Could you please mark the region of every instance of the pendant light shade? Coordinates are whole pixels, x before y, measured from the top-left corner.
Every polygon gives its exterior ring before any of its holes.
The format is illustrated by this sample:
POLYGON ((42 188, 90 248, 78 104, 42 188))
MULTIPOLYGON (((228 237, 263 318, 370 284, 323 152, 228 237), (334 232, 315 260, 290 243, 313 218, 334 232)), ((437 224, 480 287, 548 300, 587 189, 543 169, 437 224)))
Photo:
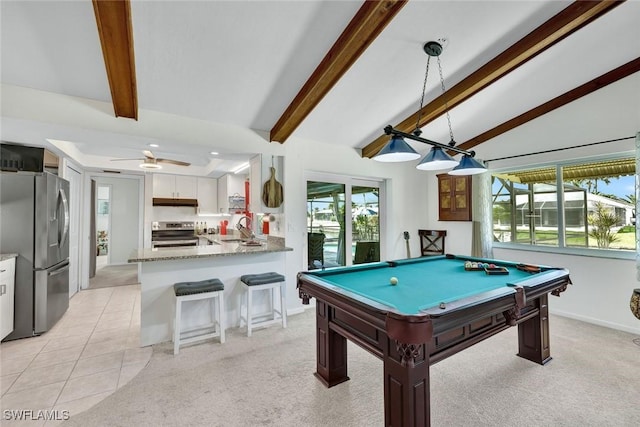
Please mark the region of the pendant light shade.
POLYGON ((420 158, 420 154, 415 151, 401 136, 394 135, 391 139, 373 159, 380 162, 401 162, 414 160, 420 158))
POLYGON ((457 166, 447 174, 452 175, 470 175, 479 174, 487 171, 486 167, 481 163, 473 158, 471 155, 465 154, 462 158, 458 166, 457 166))
POLYGON ((446 169, 454 167, 458 165, 458 161, 452 158, 450 155, 443 151, 441 147, 432 147, 430 151, 420 162, 416 167, 417 169, 422 170, 439 170, 446 169))
POLYGON ((450 175, 468 175, 477 174, 487 171, 486 167, 480 162, 473 158, 476 153, 456 147, 448 107, 445 100, 445 111, 449 130, 450 142, 448 146, 441 143, 420 137, 422 132, 421 128, 424 124, 421 120, 424 107, 425 94, 431 58, 436 58, 443 97, 446 92, 440 58, 443 48, 443 43, 448 43, 447 39, 443 38, 436 41, 430 41, 424 44, 423 49, 427 56, 427 60, 419 108, 415 128, 412 134, 395 129, 390 124, 384 128, 385 134, 390 135, 392 140, 372 159, 382 162, 400 162, 418 159, 420 155, 410 146, 406 142, 404 138, 428 144, 432 146, 430 151, 419 163, 416 167, 419 170, 436 171, 451 168, 450 175), (460 162, 452 158, 446 151, 464 155, 460 162))

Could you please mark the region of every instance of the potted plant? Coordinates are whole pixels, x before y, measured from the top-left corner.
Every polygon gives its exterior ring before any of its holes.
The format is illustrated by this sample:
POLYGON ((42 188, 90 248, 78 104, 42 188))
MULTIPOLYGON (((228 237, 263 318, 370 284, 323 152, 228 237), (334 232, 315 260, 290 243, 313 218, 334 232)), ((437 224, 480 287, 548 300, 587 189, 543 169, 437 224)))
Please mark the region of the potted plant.
POLYGON ((106 255, 108 252, 108 232, 105 230, 99 230, 97 233, 97 254, 98 256, 102 255, 106 255))

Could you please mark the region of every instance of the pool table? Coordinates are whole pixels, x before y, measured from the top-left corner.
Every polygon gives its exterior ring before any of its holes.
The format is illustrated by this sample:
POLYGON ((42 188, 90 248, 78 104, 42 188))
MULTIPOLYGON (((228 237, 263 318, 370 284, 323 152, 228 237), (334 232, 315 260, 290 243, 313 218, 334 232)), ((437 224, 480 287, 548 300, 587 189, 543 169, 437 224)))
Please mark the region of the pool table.
POLYGON ((429 366, 506 329, 518 325, 519 356, 542 365, 551 360, 549 342, 548 293, 559 296, 570 283, 569 272, 562 268, 521 264, 513 262, 449 255, 442 255, 368 264, 299 273, 297 279, 298 292, 303 304, 308 304, 311 297, 316 298, 317 378, 329 388, 347 380, 347 338, 384 361, 384 390, 385 426, 430 426, 430 399, 429 366), (465 261, 494 264, 494 268, 465 269, 465 261), (398 280, 396 285, 390 284, 392 276, 398 280))

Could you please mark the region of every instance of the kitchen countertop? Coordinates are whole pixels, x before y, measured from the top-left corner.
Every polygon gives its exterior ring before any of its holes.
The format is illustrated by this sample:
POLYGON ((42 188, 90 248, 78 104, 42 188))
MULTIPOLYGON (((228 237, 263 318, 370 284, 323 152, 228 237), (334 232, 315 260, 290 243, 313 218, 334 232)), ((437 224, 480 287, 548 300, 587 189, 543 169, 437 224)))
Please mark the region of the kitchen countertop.
POLYGON ((0 261, 4 261, 13 258, 15 258, 19 255, 16 253, 7 253, 3 254, 0 254, 0 261))
POLYGON ((230 237, 219 236, 219 239, 208 236, 217 243, 203 246, 170 248, 149 248, 134 250, 128 261, 129 263, 161 261, 226 256, 242 255, 273 252, 279 252, 292 251, 293 249, 285 246, 283 238, 270 237, 259 246, 253 246, 243 245, 241 240, 230 237), (222 239, 234 240, 236 241, 226 241, 222 239))

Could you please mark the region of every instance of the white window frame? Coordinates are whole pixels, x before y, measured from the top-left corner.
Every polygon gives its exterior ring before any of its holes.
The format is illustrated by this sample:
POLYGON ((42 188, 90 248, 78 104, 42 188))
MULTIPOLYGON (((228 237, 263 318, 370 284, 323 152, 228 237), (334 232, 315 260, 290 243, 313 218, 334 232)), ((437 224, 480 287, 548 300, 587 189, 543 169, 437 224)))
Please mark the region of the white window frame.
MULTIPOLYGON (((620 250, 589 248, 585 248, 565 247, 564 233, 559 233, 558 246, 554 247, 520 243, 504 242, 493 242, 493 247, 497 248, 526 251, 530 252, 553 253, 590 257, 618 259, 636 259, 636 250, 620 250)), ((561 169, 563 167, 595 162, 635 157, 635 151, 624 152, 562 161, 521 165, 515 167, 511 167, 496 169, 492 169, 490 173, 505 173, 530 169, 556 167, 556 177, 560 175, 561 169)), ((558 206, 563 206, 562 214, 558 214, 558 230, 564 230, 564 203, 563 180, 556 180, 558 200, 558 206)), ((636 178, 639 172, 636 171, 636 178)))

